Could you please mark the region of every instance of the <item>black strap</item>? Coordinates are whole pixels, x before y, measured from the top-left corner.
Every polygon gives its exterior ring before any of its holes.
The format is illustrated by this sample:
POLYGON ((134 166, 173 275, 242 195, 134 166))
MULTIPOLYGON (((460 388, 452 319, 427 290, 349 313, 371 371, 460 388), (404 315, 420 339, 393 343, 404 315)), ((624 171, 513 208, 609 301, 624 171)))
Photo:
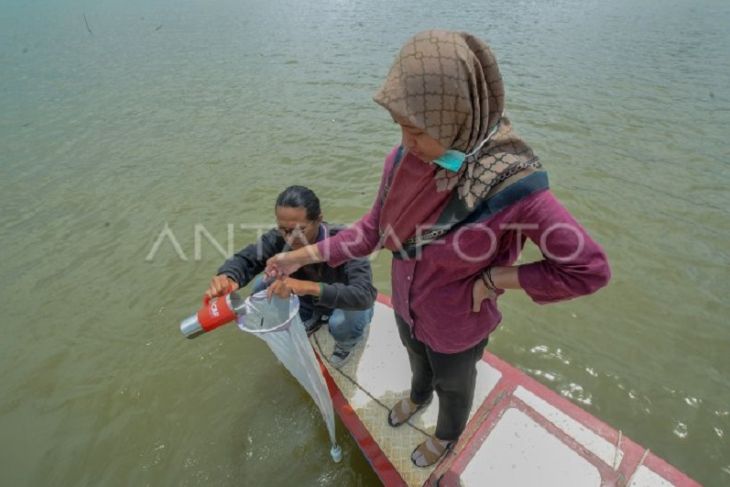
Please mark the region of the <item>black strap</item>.
POLYGON ((398 166, 402 159, 404 151, 402 145, 400 145, 397 150, 397 151, 393 165, 387 177, 380 201, 381 205, 381 209, 384 204, 388 194, 398 166))
POLYGON ((461 226, 486 220, 520 200, 535 193, 549 188, 548 174, 542 170, 531 174, 510 185, 483 201, 473 210, 469 212, 463 202, 458 196, 458 192, 454 190, 451 199, 439 217, 437 223, 434 227, 438 236, 423 242, 404 245, 401 250, 393 252, 393 258, 401 260, 412 259, 420 254, 421 249, 436 239, 441 238, 461 226))

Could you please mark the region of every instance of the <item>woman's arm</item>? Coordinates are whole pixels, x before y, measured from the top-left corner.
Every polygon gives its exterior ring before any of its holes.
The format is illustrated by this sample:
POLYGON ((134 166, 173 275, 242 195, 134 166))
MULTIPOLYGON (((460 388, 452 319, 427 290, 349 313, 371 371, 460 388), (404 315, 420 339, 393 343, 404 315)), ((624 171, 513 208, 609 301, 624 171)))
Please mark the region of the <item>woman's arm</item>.
POLYGON ((483 271, 481 278, 476 280, 473 289, 473 310, 477 312, 483 300, 494 298, 500 290, 523 289, 537 304, 546 304, 593 293, 608 283, 611 273, 605 253, 586 231, 559 202, 550 191, 545 191, 518 204, 515 219, 510 223, 516 226, 541 249, 544 260, 517 266, 496 266, 483 271))
POLYGON ((350 227, 339 232, 334 236, 323 240, 316 244, 309 245, 295 251, 287 252, 276 255, 267 261, 266 274, 271 277, 277 277, 291 274, 304 265, 326 261, 330 266, 337 266, 354 258, 364 257, 372 253, 377 247, 380 241, 379 226, 381 207, 385 183, 392 169, 397 151, 396 146, 386 159, 378 192, 370 211, 350 227))
POLYGON ((368 256, 377 249, 380 243, 380 217, 386 182, 390 177, 398 150, 396 146, 386 158, 377 195, 369 212, 354 224, 336 235, 317 244, 320 257, 332 266, 337 266, 349 260, 368 256))
POLYGON ((543 191, 534 198, 527 199, 519 214, 520 223, 524 225, 523 233, 538 246, 544 258, 540 261, 521 265, 510 269, 496 268, 492 271, 496 287, 502 286, 506 289, 517 287, 521 288, 538 304, 551 303, 590 294, 605 286, 610 281, 611 273, 607 257, 601 246, 592 239, 584 228, 555 197, 550 191, 543 191))

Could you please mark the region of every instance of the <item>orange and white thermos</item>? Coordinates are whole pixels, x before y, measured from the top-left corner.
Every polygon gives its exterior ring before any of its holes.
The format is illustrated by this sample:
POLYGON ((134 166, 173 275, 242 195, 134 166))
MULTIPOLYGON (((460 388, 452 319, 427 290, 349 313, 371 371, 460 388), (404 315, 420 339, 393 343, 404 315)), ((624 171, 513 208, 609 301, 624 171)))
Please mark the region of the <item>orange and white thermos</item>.
POLYGON ((183 320, 180 325, 180 329, 186 338, 192 339, 228 323, 235 321, 238 316, 245 314, 245 301, 235 292, 218 297, 211 298, 206 295, 203 299, 203 304, 197 313, 183 320))

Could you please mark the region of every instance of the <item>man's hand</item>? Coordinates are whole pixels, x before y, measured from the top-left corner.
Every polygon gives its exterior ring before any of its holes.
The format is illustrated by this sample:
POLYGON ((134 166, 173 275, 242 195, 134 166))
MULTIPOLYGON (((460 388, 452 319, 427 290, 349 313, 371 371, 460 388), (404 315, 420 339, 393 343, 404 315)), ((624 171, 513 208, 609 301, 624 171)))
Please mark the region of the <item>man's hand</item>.
POLYGON ((290 278, 286 278, 285 280, 293 293, 299 296, 311 295, 312 296, 320 296, 320 288, 319 283, 311 281, 307 281, 290 278))
POLYGON ((237 283, 225 275, 218 275, 213 277, 208 289, 205 293, 206 296, 210 298, 222 296, 231 292, 236 291, 239 287, 237 283))
POLYGON ((291 295, 292 291, 290 287, 288 286, 286 277, 283 279, 276 279, 268 286, 267 291, 267 296, 270 301, 273 296, 276 296, 282 299, 287 299, 291 295))
POLYGON ((315 282, 295 279, 287 277, 282 279, 277 279, 267 288, 267 295, 269 299, 275 295, 280 298, 284 299, 288 298, 291 294, 295 294, 298 296, 312 295, 313 296, 319 296, 320 292, 319 284, 315 282))

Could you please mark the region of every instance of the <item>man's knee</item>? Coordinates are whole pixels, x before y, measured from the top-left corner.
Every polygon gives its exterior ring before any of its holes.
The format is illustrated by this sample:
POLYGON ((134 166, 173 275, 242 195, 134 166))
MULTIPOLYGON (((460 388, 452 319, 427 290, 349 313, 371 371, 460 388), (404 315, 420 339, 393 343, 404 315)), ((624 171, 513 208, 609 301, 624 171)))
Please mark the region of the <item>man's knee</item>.
POLYGON ((329 318, 328 323, 329 329, 331 334, 336 338, 346 338, 348 330, 347 322, 345 313, 341 310, 338 309, 333 311, 329 318))
POLYGON ((337 309, 331 315, 329 321, 329 327, 331 335, 337 340, 345 340, 360 336, 363 332, 364 328, 368 325, 372 317, 372 310, 348 310, 348 311, 337 309))

